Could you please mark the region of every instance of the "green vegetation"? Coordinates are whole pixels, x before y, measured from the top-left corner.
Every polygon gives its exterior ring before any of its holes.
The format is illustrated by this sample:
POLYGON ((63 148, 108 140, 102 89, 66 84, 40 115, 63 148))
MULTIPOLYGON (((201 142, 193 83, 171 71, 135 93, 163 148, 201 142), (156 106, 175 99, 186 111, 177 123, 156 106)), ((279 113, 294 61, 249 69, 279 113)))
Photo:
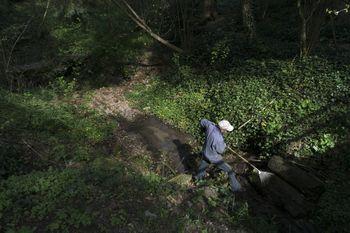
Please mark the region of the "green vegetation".
MULTIPOLYGON (((348 212, 350 199, 348 194, 350 190, 350 186, 348 178, 348 165, 338 164, 336 171, 330 173, 330 178, 328 183, 326 187, 326 191, 323 195, 314 214, 314 218, 316 223, 323 229, 327 232, 346 232, 348 228, 350 217, 348 212)), ((342 154, 342 156, 349 156, 346 154, 342 154)))
MULTIPOLYGON (((165 178, 151 171, 146 176, 120 160, 125 156, 116 151, 111 155, 106 148, 112 139, 112 130, 116 125, 114 121, 88 109, 85 103, 87 99, 80 99, 80 105, 72 105, 71 84, 59 77, 50 89, 20 94, 14 94, 1 90, 1 105, 6 112, 1 119, 1 172, 2 179, 0 183, 0 213, 1 231, 6 232, 109 232, 115 230, 137 232, 141 229, 146 232, 161 232, 165 229, 170 232, 188 232, 188 230, 201 231, 207 229, 206 223, 207 219, 235 226, 242 224, 249 226, 254 219, 250 218, 246 204, 236 207, 237 212, 230 216, 215 215, 215 209, 222 204, 222 208, 227 208, 226 204, 232 203, 234 199, 229 193, 228 188, 220 189, 220 196, 209 201, 208 207, 197 206, 183 213, 181 209, 177 212, 169 209, 166 197, 176 196, 181 188, 168 184, 165 178)), ((147 158, 141 158, 143 166, 150 170, 151 164, 147 158)), ((193 195, 204 203, 201 188, 193 195)), ((267 223, 261 221, 259 226, 269 227, 267 223)), ((187 203, 183 202, 178 208, 186 208, 187 203)), ((220 187, 207 184, 216 190, 220 187)))
MULTIPOLYGON (((58 167, 76 162, 90 161, 103 152, 94 147, 101 143, 111 135, 112 129, 115 125, 106 121, 104 117, 95 113, 90 110, 83 104, 79 107, 73 105, 67 101, 68 96, 60 98, 55 94, 62 92, 65 96, 70 89, 72 84, 70 82, 65 89, 61 90, 62 86, 54 85, 57 92, 50 90, 45 90, 37 92, 28 92, 21 94, 14 94, 1 90, 1 98, 0 103, 3 108, 1 120, 1 158, 2 162, 1 167, 1 176, 6 176, 17 174, 25 174, 31 171, 48 167, 58 167)), ((62 79, 58 79, 59 85, 62 85, 62 79)))
POLYGON ((130 96, 140 107, 149 111, 161 118, 200 138, 201 133, 198 129, 198 121, 204 117, 216 121, 225 118, 233 122, 236 128, 254 116, 254 121, 241 130, 228 135, 229 143, 248 149, 259 149, 262 155, 270 155, 276 153, 283 153, 290 142, 303 140, 303 148, 298 152, 298 156, 315 156, 335 146, 336 142, 341 142, 347 139, 346 133, 350 125, 348 117, 349 112, 348 103, 350 84, 349 66, 337 66, 322 59, 314 58, 306 61, 250 60, 239 62, 227 72, 210 71, 200 72, 185 65, 177 65, 173 73, 156 78, 146 89, 142 86, 134 91, 130 96))
POLYGON ((170 176, 157 172, 157 160, 150 155, 136 156, 118 144, 121 137, 117 132, 125 120, 92 109, 92 93, 100 87, 119 87, 131 79, 134 85, 126 85, 128 100, 136 107, 193 136, 200 142, 204 139, 198 123, 201 118, 217 121, 226 118, 237 128, 252 117, 252 121, 243 128, 227 135, 227 144, 256 155, 264 161, 277 154, 310 164, 325 181, 326 189, 308 220, 321 232, 349 232, 350 226, 349 140, 350 124, 350 61, 349 1, 307 1, 191 0, 143 0, 72 1, 39 0, 18 1, 2 0, 0 6, 0 232, 221 232, 242 229, 253 232, 274 232, 281 231, 277 216, 256 216, 254 208, 245 201, 238 201, 223 184, 227 178, 221 174, 204 181, 204 186, 189 191, 168 183, 170 176), (209 198, 205 196, 205 186, 215 191, 219 196, 209 198), (185 52, 173 54, 174 50, 185 52), (173 200, 180 203, 170 205, 173 200))
POLYGON ((345 177, 349 176, 350 158, 347 150, 340 153, 337 148, 346 147, 349 138, 348 134, 350 126, 349 115, 350 66, 342 65, 338 66, 323 59, 315 58, 304 61, 243 61, 226 73, 214 71, 198 72, 188 66, 177 64, 174 72, 166 76, 156 77, 147 88, 140 85, 129 97, 137 106, 194 135, 199 139, 203 136, 198 129, 198 123, 201 118, 205 117, 214 121, 222 119, 229 119, 237 127, 254 116, 254 120, 242 129, 227 136, 228 143, 246 150, 250 150, 264 158, 276 154, 284 154, 289 153, 300 158, 314 159, 336 170, 327 174, 328 182, 325 193, 322 197, 313 216, 313 220, 316 226, 328 232, 343 232, 347 227, 349 220, 349 199, 347 194, 350 186, 349 180, 345 177), (337 228, 332 227, 335 223, 337 228))
MULTIPOLYGON (((166 183, 163 177, 151 172, 147 176, 120 161, 123 156, 116 151, 111 155, 107 147, 112 139, 112 130, 116 125, 113 119, 109 119, 88 109, 82 98, 80 105, 71 105, 72 97, 69 93, 72 84, 60 78, 51 86, 54 88, 29 93, 15 94, 2 90, 1 106, 6 111, 1 120, 1 173, 2 179, 0 185, 0 212, 1 232, 70 232, 74 231, 85 232, 109 232, 115 229, 134 232, 140 229, 144 231, 162 232, 165 227, 171 232, 177 232, 186 227, 204 228, 201 224, 205 215, 199 216, 194 212, 183 220, 166 206, 166 197, 178 191, 166 183), (172 221, 175 216, 179 221, 172 221)), ((144 157, 142 164, 148 169, 152 164, 144 157)))
POLYGON ((116 228, 122 230, 136 231, 141 228, 147 231, 153 231, 160 232, 163 227, 167 227, 171 231, 175 231, 178 223, 171 220, 172 214, 166 208, 163 201, 156 197, 152 198, 155 193, 167 196, 165 192, 158 192, 163 189, 163 183, 159 178, 155 179, 150 176, 142 176, 112 160, 97 159, 89 165, 79 168, 67 168, 62 170, 50 169, 44 172, 33 172, 29 175, 13 176, 1 184, 1 203, 0 208, 2 227, 3 232, 22 232, 25 228, 29 232, 43 231, 48 232, 70 232, 74 231, 85 232, 109 232, 116 228), (144 215, 146 210, 157 216, 157 221, 144 215))

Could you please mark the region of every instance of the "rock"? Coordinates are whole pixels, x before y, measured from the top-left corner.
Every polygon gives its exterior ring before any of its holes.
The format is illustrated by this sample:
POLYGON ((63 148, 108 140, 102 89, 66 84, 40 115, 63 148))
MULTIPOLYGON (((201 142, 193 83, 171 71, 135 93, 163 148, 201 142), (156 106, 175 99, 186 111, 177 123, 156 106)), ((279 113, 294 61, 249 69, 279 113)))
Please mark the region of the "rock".
POLYGON ((306 201, 305 196, 293 187, 283 180, 276 175, 271 173, 269 177, 265 182, 263 186, 258 178, 251 179, 252 183, 256 185, 260 189, 270 202, 274 203, 273 204, 286 210, 294 217, 302 217, 307 215, 311 209, 311 204, 306 201))
POLYGON ((281 157, 277 156, 273 156, 269 161, 268 166, 273 172, 277 174, 283 179, 304 194, 308 198, 313 199, 317 199, 324 190, 324 186, 323 182, 313 175, 286 161, 281 157))
POLYGON ((187 174, 180 174, 176 176, 169 180, 168 182, 184 187, 190 187, 192 182, 192 176, 187 174))

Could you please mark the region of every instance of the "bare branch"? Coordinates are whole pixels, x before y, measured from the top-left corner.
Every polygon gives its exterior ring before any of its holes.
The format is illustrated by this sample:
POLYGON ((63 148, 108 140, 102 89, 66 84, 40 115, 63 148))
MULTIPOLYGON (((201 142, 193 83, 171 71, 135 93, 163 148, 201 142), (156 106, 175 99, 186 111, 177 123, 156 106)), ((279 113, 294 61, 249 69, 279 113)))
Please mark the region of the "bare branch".
POLYGON ((42 159, 44 158, 44 156, 32 147, 28 142, 23 139, 22 138, 22 142, 30 149, 42 159))
POLYGON ((125 6, 129 9, 137 20, 139 20, 139 22, 140 22, 149 30, 151 30, 151 28, 149 28, 146 24, 146 23, 143 19, 138 16, 138 15, 133 9, 125 0, 121 0, 125 6))
POLYGON ((20 40, 24 33, 27 29, 30 23, 32 18, 30 18, 22 31, 18 36, 10 51, 7 63, 5 69, 6 74, 8 71, 8 70, 12 56, 14 50, 16 45, 17 45, 18 41, 20 40))
POLYGON ((146 25, 144 20, 140 18, 137 14, 125 0, 121 0, 122 2, 123 3, 116 1, 118 0, 112 0, 121 10, 129 16, 129 18, 133 20, 137 25, 143 29, 148 33, 155 39, 164 45, 173 50, 180 53, 184 52, 183 49, 180 48, 172 44, 158 35, 153 32, 150 27, 146 25), (129 13, 130 10, 133 13, 129 13), (125 8, 126 6, 126 10, 125 8))
POLYGON ((50 0, 47 0, 47 3, 45 12, 43 16, 42 23, 43 24, 45 20, 49 7, 50 3, 50 0))

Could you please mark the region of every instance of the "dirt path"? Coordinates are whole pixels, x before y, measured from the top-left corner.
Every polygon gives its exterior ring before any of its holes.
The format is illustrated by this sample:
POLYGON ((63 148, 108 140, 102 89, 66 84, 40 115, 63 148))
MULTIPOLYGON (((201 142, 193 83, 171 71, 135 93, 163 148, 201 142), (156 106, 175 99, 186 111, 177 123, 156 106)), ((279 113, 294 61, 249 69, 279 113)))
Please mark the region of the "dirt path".
MULTIPOLYGON (((140 66, 129 80, 123 82, 119 85, 108 87, 103 87, 94 91, 92 97, 90 107, 98 110, 102 113, 117 119, 119 126, 115 131, 115 135, 119 135, 115 138, 117 144, 120 145, 122 150, 132 157, 143 156, 151 157, 155 161, 162 163, 167 166, 170 173, 181 173, 188 172, 192 169, 189 162, 192 157, 192 147, 190 146, 194 141, 191 137, 157 119, 156 117, 147 115, 131 106, 125 95, 130 92, 135 84, 147 85, 150 78, 160 72, 162 67, 158 66, 140 66)), ((147 52, 141 60, 143 64, 154 64, 154 54, 147 52)))
MULTIPOLYGON (((147 85, 150 78, 160 72, 159 67, 149 66, 140 66, 129 80, 123 82, 119 85, 97 89, 93 93, 90 107, 98 110, 104 114, 115 118, 119 125, 115 130, 115 144, 119 146, 122 151, 121 155, 128 155, 122 161, 126 161, 140 157, 148 158, 154 162, 154 164, 161 165, 162 169, 158 167, 153 169, 162 176, 173 177, 177 174, 184 173, 192 173, 197 169, 195 161, 196 155, 192 148, 194 141, 190 136, 170 126, 153 116, 148 115, 132 107, 125 95, 132 90, 135 84, 140 84, 147 85)), ((314 232, 314 230, 306 220, 292 218, 283 210, 266 201, 266 199, 254 189, 244 177, 246 169, 245 164, 240 161, 233 164, 234 170, 243 176, 240 181, 247 189, 241 200, 248 203, 253 216, 270 216, 276 219, 284 230, 291 232, 314 232), (243 165, 243 169, 238 167, 243 165)), ((142 60, 143 64, 149 64, 152 53, 146 53, 142 60)), ((137 170, 143 173, 149 173, 149 169, 141 166, 137 170)), ((227 160, 232 160, 232 157, 225 156, 227 160)))

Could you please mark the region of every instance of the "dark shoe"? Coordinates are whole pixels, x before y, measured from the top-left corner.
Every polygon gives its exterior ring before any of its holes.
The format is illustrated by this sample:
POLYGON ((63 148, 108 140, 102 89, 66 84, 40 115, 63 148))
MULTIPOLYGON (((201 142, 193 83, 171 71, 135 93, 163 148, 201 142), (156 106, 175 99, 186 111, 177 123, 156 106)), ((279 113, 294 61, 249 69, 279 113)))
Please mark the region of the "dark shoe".
POLYGON ((238 179, 231 179, 231 184, 230 182, 231 188, 231 190, 234 192, 239 192, 242 188, 241 184, 236 180, 238 179))

